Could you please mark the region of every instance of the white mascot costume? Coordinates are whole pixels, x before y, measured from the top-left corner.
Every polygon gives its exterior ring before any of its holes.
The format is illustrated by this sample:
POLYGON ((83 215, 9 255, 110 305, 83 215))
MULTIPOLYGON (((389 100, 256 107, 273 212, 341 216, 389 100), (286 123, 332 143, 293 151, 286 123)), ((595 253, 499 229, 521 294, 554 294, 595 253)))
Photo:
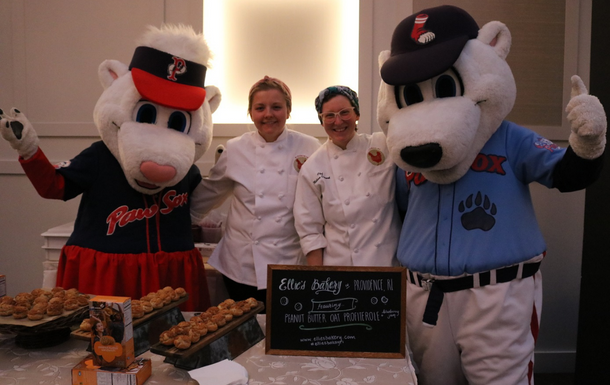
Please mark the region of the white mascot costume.
POLYGON ((408 269, 407 302, 407 327, 410 348, 419 371, 419 382, 424 385, 481 384, 532 384, 534 348, 539 326, 542 295, 540 264, 546 253, 546 246, 536 221, 528 184, 534 182, 564 192, 582 189, 597 179, 605 147, 606 115, 597 98, 590 96, 580 78, 574 75, 572 97, 566 109, 572 130, 568 149, 563 149, 532 131, 505 120, 516 99, 516 84, 506 60, 511 44, 511 34, 504 24, 493 20, 480 28, 468 13, 452 5, 425 9, 407 18, 395 28, 390 51, 381 52, 379 59, 382 82, 379 93, 378 122, 386 134, 390 155, 398 167, 396 200, 405 216, 397 253, 398 260, 408 269))
POLYGON ((136 299, 165 287, 184 288, 190 299, 182 306, 183 310, 203 310, 210 306, 204 266, 192 239, 190 205, 191 195, 202 178, 194 162, 202 156, 209 147, 212 136, 212 113, 220 103, 220 91, 212 86, 204 86, 206 70, 209 65, 210 52, 203 36, 184 26, 165 26, 159 29, 152 27, 143 36, 129 66, 114 60, 104 61, 99 68, 99 77, 104 90, 95 107, 94 119, 102 140, 94 143, 71 160, 52 166, 39 147, 36 133, 25 115, 15 108, 8 113, 0 111, 2 136, 17 150, 22 167, 40 195, 45 198, 67 200, 82 195, 73 233, 62 250, 58 268, 57 286, 75 288, 84 293, 128 296, 136 299))

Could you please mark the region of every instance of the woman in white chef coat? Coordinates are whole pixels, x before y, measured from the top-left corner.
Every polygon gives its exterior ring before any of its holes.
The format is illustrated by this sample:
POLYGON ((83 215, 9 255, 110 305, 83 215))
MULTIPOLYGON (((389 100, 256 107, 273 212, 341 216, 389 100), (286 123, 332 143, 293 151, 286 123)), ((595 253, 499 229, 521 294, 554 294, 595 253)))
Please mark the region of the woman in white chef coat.
POLYGON ((225 149, 210 172, 209 178, 205 178, 198 188, 204 192, 197 212, 207 212, 220 205, 232 194, 224 235, 211 256, 208 263, 221 272, 230 298, 237 300, 253 297, 262 302, 266 301, 267 264, 305 264, 305 259, 299 244, 299 238, 294 226, 293 207, 297 177, 303 163, 321 144, 313 137, 286 128, 285 124, 291 113, 291 94, 289 88, 280 80, 266 76, 250 88, 248 112, 257 130, 249 132, 228 141, 225 149))
POLYGON ((400 222, 394 199, 394 183, 395 166, 389 158, 385 135, 380 132, 370 134, 358 134, 356 125, 360 116, 357 93, 345 86, 333 86, 322 90, 314 102, 320 121, 328 136, 328 140, 311 156, 299 174, 294 210, 295 225, 301 239, 301 245, 309 265, 398 266, 395 256, 400 228, 400 222))

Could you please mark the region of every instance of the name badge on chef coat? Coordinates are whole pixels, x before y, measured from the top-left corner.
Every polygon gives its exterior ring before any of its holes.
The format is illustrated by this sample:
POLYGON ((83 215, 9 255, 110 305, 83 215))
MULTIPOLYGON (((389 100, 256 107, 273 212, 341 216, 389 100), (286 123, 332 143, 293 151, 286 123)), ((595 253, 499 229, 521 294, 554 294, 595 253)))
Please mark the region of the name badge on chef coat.
POLYGON ((376 148, 372 148, 368 151, 367 156, 367 158, 370 163, 376 166, 378 166, 384 163, 385 159, 385 155, 384 154, 380 149, 376 148))

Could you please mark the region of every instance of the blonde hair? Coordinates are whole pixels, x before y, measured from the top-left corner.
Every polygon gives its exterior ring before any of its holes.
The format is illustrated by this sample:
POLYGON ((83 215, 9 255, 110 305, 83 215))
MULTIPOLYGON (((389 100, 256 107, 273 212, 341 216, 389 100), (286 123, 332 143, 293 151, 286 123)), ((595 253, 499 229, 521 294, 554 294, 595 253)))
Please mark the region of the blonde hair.
POLYGON ((256 82, 251 88, 249 92, 248 101, 248 112, 249 116, 252 108, 253 98, 256 93, 260 91, 264 91, 272 89, 276 89, 282 93, 286 102, 288 116, 290 116, 291 108, 291 93, 289 88, 285 83, 278 79, 266 76, 264 78, 256 82))

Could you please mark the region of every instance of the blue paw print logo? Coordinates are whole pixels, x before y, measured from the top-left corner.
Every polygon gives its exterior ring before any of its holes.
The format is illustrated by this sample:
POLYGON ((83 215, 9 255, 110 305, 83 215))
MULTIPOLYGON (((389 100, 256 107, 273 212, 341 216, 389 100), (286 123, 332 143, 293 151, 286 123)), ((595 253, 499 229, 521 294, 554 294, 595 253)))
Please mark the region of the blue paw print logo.
POLYGON ((484 231, 488 231, 494 227, 496 221, 494 217, 497 212, 497 208, 495 204, 490 202, 489 198, 485 194, 484 198, 479 191, 473 199, 473 194, 469 195, 465 200, 459 203, 458 209, 460 213, 463 213, 461 217, 461 223, 466 230, 470 230, 479 229, 484 231))

